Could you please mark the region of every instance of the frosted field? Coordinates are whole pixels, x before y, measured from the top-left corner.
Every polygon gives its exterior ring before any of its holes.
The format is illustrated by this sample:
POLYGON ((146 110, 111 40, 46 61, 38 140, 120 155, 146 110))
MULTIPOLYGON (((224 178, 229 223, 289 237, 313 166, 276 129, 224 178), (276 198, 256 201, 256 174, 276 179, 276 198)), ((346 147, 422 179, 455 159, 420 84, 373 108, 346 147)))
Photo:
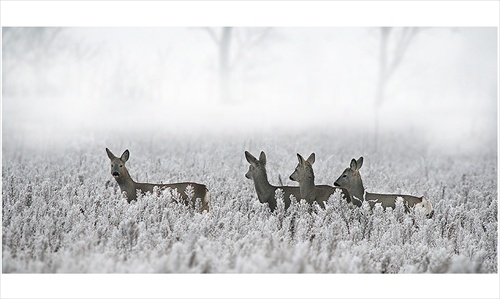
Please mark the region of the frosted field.
POLYGON ((81 141, 38 148, 24 145, 11 136, 4 139, 2 157, 2 273, 112 273, 121 272, 144 273, 303 273, 497 273, 498 216, 496 148, 482 147, 477 149, 436 147, 409 134, 386 134, 379 139, 384 147, 374 148, 367 133, 356 139, 325 129, 312 134, 272 133, 191 135, 158 134, 139 138, 95 137, 75 139, 81 141), (261 150, 266 151, 268 177, 271 184, 297 185, 288 179, 297 163, 296 152, 307 155, 314 151, 316 184, 332 184, 353 158, 364 157, 365 161, 361 174, 367 191, 424 195, 431 201, 435 209, 434 219, 427 219, 422 211, 405 214, 401 205, 393 211, 359 209, 349 205, 336 194, 331 197, 327 208, 309 214, 307 204, 297 203, 286 211, 279 209, 273 213, 258 202, 253 183, 243 176, 249 168, 243 153, 246 149, 257 157, 261 150), (211 212, 200 214, 171 201, 169 195, 145 196, 130 205, 122 198, 117 185, 110 173, 105 146, 119 156, 126 149, 131 150, 127 168, 137 182, 165 183, 188 180, 206 184, 211 191, 211 212))

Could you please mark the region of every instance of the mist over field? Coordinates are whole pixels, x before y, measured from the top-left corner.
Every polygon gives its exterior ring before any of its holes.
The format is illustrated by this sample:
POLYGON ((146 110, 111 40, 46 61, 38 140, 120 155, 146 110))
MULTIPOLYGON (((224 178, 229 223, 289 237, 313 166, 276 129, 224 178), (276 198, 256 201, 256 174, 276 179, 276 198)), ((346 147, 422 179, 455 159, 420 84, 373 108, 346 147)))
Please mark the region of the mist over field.
POLYGON ((326 28, 172 28, 3 28, 3 136, 6 142, 12 138, 24 144, 47 145, 81 139, 95 132, 102 132, 106 135, 121 133, 131 136, 168 132, 185 133, 260 131, 305 129, 310 125, 321 125, 346 134, 354 128, 373 132, 377 121, 381 132, 413 130, 413 134, 434 146, 490 147, 496 143, 496 28, 385 28, 326 28))
POLYGON ((497 33, 495 28, 254 28, 3 28, 2 153, 2 273, 304 273, 498 273, 497 114, 497 33), (367 192, 424 195, 434 205, 435 216, 428 220, 420 210, 404 214, 402 205, 393 210, 355 208, 334 194, 325 209, 313 208, 314 214, 304 202, 272 212, 257 199, 253 182, 244 176, 249 167, 244 155, 245 149, 257 157, 264 150, 268 158, 267 172, 270 184, 298 185, 288 178, 297 164, 296 153, 316 153, 315 172, 316 183, 332 185, 353 158, 365 157, 361 173, 367 192), (119 156, 126 149, 131 150, 127 166, 134 180, 149 183, 193 181, 208 185, 212 204, 210 213, 197 213, 172 201, 171 194, 145 195, 128 205, 110 172, 106 146, 119 156))

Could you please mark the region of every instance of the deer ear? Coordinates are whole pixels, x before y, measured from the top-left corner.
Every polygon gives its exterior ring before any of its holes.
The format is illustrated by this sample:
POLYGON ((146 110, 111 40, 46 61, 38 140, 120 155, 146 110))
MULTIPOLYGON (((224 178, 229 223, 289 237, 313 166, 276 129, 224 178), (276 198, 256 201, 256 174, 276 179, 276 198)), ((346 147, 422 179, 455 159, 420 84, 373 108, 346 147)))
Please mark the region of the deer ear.
POLYGON ((259 161, 263 164, 265 165, 267 160, 266 157, 266 155, 262 150, 259 157, 259 161))
POLYGON ((354 171, 355 171, 359 168, 357 168, 357 163, 355 159, 352 159, 350 164, 350 168, 354 171))
POLYGON ((357 170, 358 170, 362 167, 363 163, 363 157, 360 157, 357 161, 357 170))
POLYGON ((124 151, 120 158, 123 162, 126 162, 129 158, 129 156, 130 154, 128 149, 124 151))
POLYGON ((309 162, 311 165, 314 164, 315 160, 315 153, 310 153, 312 154, 308 157, 307 162, 309 162))
POLYGON ((247 151, 245 151, 245 156, 247 161, 251 164, 255 164, 257 161, 257 159, 251 154, 247 151))
POLYGON ((299 164, 303 165, 305 161, 303 157, 298 153, 297 152, 297 156, 298 158, 299 164))
POLYGON ((114 155, 108 148, 107 149, 106 147, 106 152, 110 160, 114 159, 115 158, 117 157, 115 156, 114 155))

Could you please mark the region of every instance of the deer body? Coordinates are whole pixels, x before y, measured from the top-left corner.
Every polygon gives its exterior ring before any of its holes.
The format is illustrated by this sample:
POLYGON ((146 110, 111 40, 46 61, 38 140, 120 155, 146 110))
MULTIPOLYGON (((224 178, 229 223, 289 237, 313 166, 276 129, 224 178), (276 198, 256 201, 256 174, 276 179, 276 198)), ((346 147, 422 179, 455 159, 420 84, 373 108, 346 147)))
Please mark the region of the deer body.
MULTIPOLYGON (((306 161, 299 153, 297 155, 299 162, 294 172, 290 175, 290 179, 299 183, 301 198, 303 198, 310 204, 317 202, 320 206, 324 207, 324 202, 328 200, 329 198, 338 188, 333 187, 328 185, 315 185, 314 180, 314 173, 312 165, 315 161, 315 155, 313 152, 306 161)), ((346 194, 345 193, 342 189, 342 193, 346 194)))
POLYGON ((359 170, 363 163, 363 157, 360 157, 358 160, 352 159, 350 167, 345 169, 341 176, 335 181, 334 185, 340 187, 347 189, 351 197, 351 202, 359 207, 363 205, 363 201, 367 201, 372 209, 379 202, 384 209, 390 207, 394 209, 396 205, 396 201, 401 198, 405 207, 405 211, 409 211, 410 208, 417 207, 421 207, 425 208, 428 217, 432 217, 434 212, 431 203, 423 197, 418 197, 410 195, 392 194, 379 194, 366 192, 360 175, 359 170))
POLYGON ((267 161, 265 153, 261 151, 259 159, 256 158, 246 150, 245 155, 246 159, 250 164, 248 172, 244 175, 247 179, 253 179, 258 199, 262 203, 268 203, 269 207, 273 212, 276 208, 277 204, 275 196, 276 189, 282 189, 284 196, 285 209, 289 207, 291 202, 290 195, 293 195, 299 201, 301 197, 299 187, 289 186, 274 186, 269 183, 265 166, 267 161))
POLYGON ((153 193, 156 186, 161 190, 169 188, 178 192, 183 201, 187 201, 190 200, 189 204, 194 205, 197 198, 201 198, 201 210, 205 210, 208 211, 208 191, 205 185, 191 182, 187 182, 166 184, 136 183, 131 177, 124 163, 129 159, 129 150, 125 151, 120 158, 116 157, 107 147, 106 151, 111 162, 111 173, 118 184, 122 193, 125 192, 129 203, 137 198, 137 190, 144 194, 148 192, 153 193), (186 194, 186 187, 191 186, 192 190, 191 194, 186 194))

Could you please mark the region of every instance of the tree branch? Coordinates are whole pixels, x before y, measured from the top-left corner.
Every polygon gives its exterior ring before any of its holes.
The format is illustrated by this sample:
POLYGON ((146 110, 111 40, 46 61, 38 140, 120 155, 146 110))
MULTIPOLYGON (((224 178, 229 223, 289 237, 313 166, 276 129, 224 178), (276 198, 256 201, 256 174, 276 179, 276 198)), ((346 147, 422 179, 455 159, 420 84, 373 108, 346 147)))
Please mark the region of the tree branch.
POLYGON ((208 27, 203 27, 202 29, 206 31, 209 35, 216 45, 219 45, 220 41, 217 37, 213 29, 208 27))
POLYGON ((396 47, 394 57, 390 65, 387 69, 386 76, 387 79, 392 75, 399 65, 407 51, 408 48, 414 38, 418 32, 418 28, 414 27, 408 27, 403 29, 402 37, 400 38, 396 47))
POLYGON ((272 30, 272 28, 271 27, 267 27, 258 34, 252 39, 252 38, 248 39, 246 42, 242 42, 242 45, 240 46, 230 67, 232 70, 243 58, 243 57, 264 40, 269 34, 272 30))

